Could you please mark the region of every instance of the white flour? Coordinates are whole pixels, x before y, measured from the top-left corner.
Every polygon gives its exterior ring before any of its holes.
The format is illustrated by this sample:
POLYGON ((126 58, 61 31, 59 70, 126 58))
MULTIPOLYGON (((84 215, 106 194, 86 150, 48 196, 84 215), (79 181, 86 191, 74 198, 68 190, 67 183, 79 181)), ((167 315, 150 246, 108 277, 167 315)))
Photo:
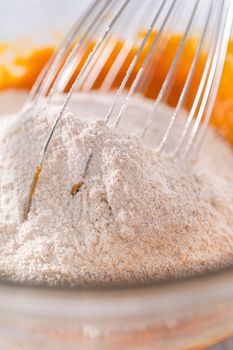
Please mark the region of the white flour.
MULTIPOLYGON (((163 157, 158 158, 155 153, 144 148, 138 138, 126 136, 119 132, 104 126, 101 121, 95 122, 81 120, 97 115, 104 116, 110 97, 91 94, 77 97, 76 113, 67 112, 59 123, 49 149, 34 197, 28 219, 24 221, 24 209, 33 175, 42 146, 57 112, 57 106, 50 107, 39 114, 35 119, 29 111, 26 115, 1 116, 0 122, 0 273, 3 277, 23 282, 72 285, 86 283, 132 282, 142 280, 167 278, 201 272, 233 262, 233 163, 232 150, 214 134, 210 133, 197 165, 191 169, 171 161, 163 157), (91 151, 93 156, 90 166, 80 190, 72 197, 71 188, 81 181, 86 161, 91 151)), ((122 127, 128 130, 130 117, 134 117, 136 126, 140 124, 146 111, 151 109, 151 102, 137 98, 132 101, 128 110, 129 122, 122 127)), ((159 132, 155 128, 151 133, 149 142, 153 140, 159 132)), ((168 108, 164 107, 161 112, 166 119, 168 108)))

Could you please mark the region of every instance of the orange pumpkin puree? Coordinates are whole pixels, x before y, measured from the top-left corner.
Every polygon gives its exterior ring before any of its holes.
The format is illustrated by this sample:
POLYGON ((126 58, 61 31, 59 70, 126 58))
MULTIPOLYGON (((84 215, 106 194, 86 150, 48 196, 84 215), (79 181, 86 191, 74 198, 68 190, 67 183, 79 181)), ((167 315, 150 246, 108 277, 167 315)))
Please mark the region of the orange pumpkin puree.
MULTIPOLYGON (((36 47, 32 45, 26 48, 22 45, 3 43, 0 46, 0 90, 12 88, 29 90, 43 67, 55 50, 55 46, 36 47)), ((226 60, 219 90, 212 116, 211 122, 229 141, 233 143, 233 90, 232 86, 233 82, 233 39, 229 44, 226 60)), ((181 39, 180 35, 173 34, 162 39, 162 47, 161 54, 158 56, 158 51, 153 53, 145 72, 147 78, 146 83, 142 86, 138 85, 138 91, 142 92, 147 98, 155 98, 162 85, 181 39)), ((185 46, 175 73, 175 78, 172 83, 170 90, 166 98, 166 102, 171 106, 175 106, 178 100, 190 67, 197 45, 195 38, 188 40, 185 46)), ((187 98, 185 100, 185 107, 190 110, 197 89, 206 59, 206 54, 202 52, 198 61, 198 66, 194 74, 187 98)), ((93 84, 91 89, 98 89, 103 82, 106 75, 113 64, 115 59, 122 48, 124 43, 119 40, 115 42, 113 51, 101 69, 99 74, 93 84)), ((138 47, 135 46, 130 49, 126 58, 114 80, 111 85, 111 88, 118 88, 138 47)), ((143 59, 150 48, 150 42, 154 37, 156 33, 152 33, 150 39, 144 49, 129 79, 128 87, 136 75, 143 59)), ((83 50, 82 56, 75 74, 80 70, 84 62, 94 45, 93 41, 87 44, 86 49, 83 50)), ((66 88, 67 90, 73 82, 72 78, 66 88)), ((138 37, 141 38, 144 34, 140 33, 138 37)))

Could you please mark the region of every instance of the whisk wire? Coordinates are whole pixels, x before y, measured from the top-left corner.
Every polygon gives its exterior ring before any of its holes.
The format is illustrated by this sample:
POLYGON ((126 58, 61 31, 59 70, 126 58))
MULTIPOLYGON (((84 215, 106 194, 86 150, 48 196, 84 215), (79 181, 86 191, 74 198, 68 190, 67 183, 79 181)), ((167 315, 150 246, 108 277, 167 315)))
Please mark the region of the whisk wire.
POLYGON ((233 21, 233 1, 231 1, 229 5, 229 10, 228 8, 227 15, 226 24, 223 36, 221 52, 219 52, 219 61, 217 67, 216 73, 215 80, 216 83, 214 84, 211 92, 212 92, 209 103, 207 107, 207 110, 205 114, 205 119, 203 123, 199 134, 200 134, 199 139, 196 143, 194 151, 195 154, 197 154, 204 140, 207 129, 211 116, 215 101, 218 92, 218 88, 220 83, 226 55, 228 45, 233 21))
MULTIPOLYGON (((220 20, 221 26, 217 40, 217 43, 215 48, 206 86, 200 107, 191 133, 186 147, 184 151, 183 159, 187 157, 190 152, 196 138, 201 122, 205 116, 206 121, 203 125, 203 132, 205 128, 205 124, 209 122, 210 115, 212 111, 213 105, 213 101, 215 101, 216 96, 219 85, 226 53, 227 47, 229 40, 230 35, 230 31, 232 24, 233 13, 232 0, 228 1, 228 6, 223 6, 220 16, 222 20, 220 20), (212 94, 212 102, 210 105, 209 102, 210 96, 212 94), (208 114, 204 113, 206 108, 210 109, 209 110, 208 114)), ((201 138, 199 142, 199 148, 201 144, 201 138)))
POLYGON ((55 79, 49 93, 49 98, 52 98, 55 94, 63 91, 76 69, 77 65, 77 56, 79 51, 83 46, 86 40, 94 34, 96 29, 100 25, 103 20, 104 23, 104 17, 109 15, 109 14, 115 5, 117 1, 111 0, 104 3, 103 5, 96 14, 82 35, 80 39, 77 43, 73 45, 73 47, 71 51, 60 70, 59 73, 55 79))
MULTIPOLYGON (((115 98, 105 118, 105 123, 107 124, 108 123, 113 111, 116 104, 120 97, 133 70, 146 44, 148 39, 152 32, 156 23, 159 18, 162 11, 167 1, 165 0, 164 0, 158 10, 154 17, 144 38, 126 73, 118 90, 115 98)), ((173 1, 170 7, 159 31, 157 35, 154 42, 154 46, 159 38, 165 26, 177 1, 178 0, 173 0, 173 1)), ((123 113, 123 110, 121 110, 117 117, 116 121, 115 122, 114 127, 116 127, 123 113)), ((140 69, 139 68, 138 76, 140 75, 143 70, 144 65, 144 63, 140 69)), ((152 48, 148 53, 147 57, 149 60, 148 56, 151 52, 152 54, 152 48)), ((125 107, 127 104, 128 99, 126 97, 126 102, 125 107)), ((137 80, 137 76, 134 81, 135 83, 137 80)), ((130 94, 129 92, 128 97, 129 99, 130 94)))
MULTIPOLYGON (((133 42, 128 43, 128 41, 124 39, 121 50, 117 56, 113 63, 109 69, 106 75, 103 79, 102 83, 100 87, 100 90, 105 92, 109 91, 119 71, 125 62, 130 53, 132 49, 132 48, 136 47, 136 42, 138 41, 138 37, 137 36, 135 40, 133 42)), ((131 30, 134 34, 135 28, 135 27, 138 28, 141 22, 145 17, 148 13, 149 10, 151 6, 151 0, 149 0, 148 4, 145 8, 144 11, 140 11, 139 10, 138 15, 131 25, 127 32, 130 36, 131 30)))
MULTIPOLYGON (((99 55, 93 63, 89 73, 88 73, 87 77, 84 77, 84 82, 81 88, 82 91, 90 91, 94 85, 95 82, 102 70, 109 61, 109 59, 114 52, 116 45, 120 43, 121 47, 119 52, 115 53, 115 57, 113 57, 113 69, 110 68, 106 76, 101 85, 107 82, 108 86, 107 91, 111 86, 111 84, 116 75, 114 74, 111 80, 109 78, 109 73, 114 72, 117 74, 120 68, 124 63, 129 53, 134 45, 128 45, 129 40, 119 40, 117 35, 117 38, 113 37, 109 37, 107 44, 103 47, 99 55), (118 66, 117 68, 114 64, 122 51, 124 53, 120 57, 121 63, 117 62, 118 66), (124 50, 127 43, 129 50, 124 50)), ((123 26, 120 20, 115 30, 115 31, 120 37, 122 33, 124 37, 131 38, 132 33, 134 35, 135 27, 139 27, 142 21, 148 13, 149 7, 151 4, 151 0, 150 0, 146 7, 145 5, 144 11, 139 11, 132 20, 129 24, 128 21, 124 21, 123 26)))
MULTIPOLYGON (((206 60, 205 65, 199 85, 190 111, 188 115, 183 129, 174 152, 174 156, 176 156, 180 153, 181 149, 181 147, 185 144, 186 138, 187 138, 189 134, 190 128, 194 119, 195 114, 197 110, 205 87, 206 81, 211 63, 217 39, 217 34, 219 30, 220 22, 221 17, 219 15, 217 25, 211 40, 210 45, 209 52, 206 60)), ((224 4, 222 1, 222 5, 220 9, 220 14, 221 12, 224 4)))
MULTIPOLYGON (((170 134, 174 125, 178 115, 183 105, 189 89, 195 70, 197 66, 198 60, 200 56, 206 36, 208 27, 210 20, 213 8, 211 4, 210 10, 207 15, 207 16, 202 34, 198 45, 188 74, 178 102, 170 121, 159 146, 158 147, 156 152, 161 153, 164 148, 170 134)), ((170 156, 174 157, 175 156, 174 151, 170 156)), ((188 37, 186 36, 185 40, 188 37)))
POLYGON ((158 95, 154 103, 153 109, 147 118, 147 119, 144 130, 143 131, 141 137, 144 138, 147 131, 151 124, 154 115, 157 108, 161 102, 167 88, 170 82, 177 63, 179 59, 187 37, 188 35, 195 16, 199 2, 201 1, 197 0, 194 7, 190 18, 184 34, 178 48, 175 56, 172 62, 169 70, 164 82, 158 95))
POLYGON ((53 54, 51 58, 42 70, 40 74, 32 88, 29 94, 27 102, 29 104, 32 100, 37 99, 42 95, 38 93, 42 90, 43 86, 50 86, 51 83, 58 69, 61 62, 65 56, 70 46, 73 42, 77 34, 82 27, 90 16, 94 13, 96 9, 99 4, 99 0, 95 0, 87 9, 82 16, 80 20, 76 22, 69 32, 62 41, 57 51, 53 54))

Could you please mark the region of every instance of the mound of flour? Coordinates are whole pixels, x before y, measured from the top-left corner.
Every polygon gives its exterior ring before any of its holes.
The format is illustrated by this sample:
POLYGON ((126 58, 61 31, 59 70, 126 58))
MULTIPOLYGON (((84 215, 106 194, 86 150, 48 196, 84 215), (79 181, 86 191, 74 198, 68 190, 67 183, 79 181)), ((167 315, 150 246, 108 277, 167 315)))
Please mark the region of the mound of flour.
MULTIPOLYGON (((191 168, 175 163, 164 157, 159 157, 152 151, 143 147, 138 138, 105 126, 101 120, 93 121, 96 115, 103 116, 109 101, 108 96, 82 94, 76 97, 77 107, 73 107, 72 111, 67 111, 59 123, 49 148, 27 220, 23 218, 31 182, 42 147, 59 109, 56 105, 44 108, 36 117, 30 110, 22 116, 18 114, 0 117, 0 275, 8 279, 23 282, 43 283, 51 285, 93 283, 132 282, 181 276, 209 270, 233 262, 233 159, 231 149, 213 133, 208 134, 207 141, 197 164, 191 168), (90 153, 92 158, 84 178, 83 173, 90 153), (78 183, 78 193, 71 193, 78 183)), ((134 118, 134 125, 142 123, 142 117, 151 107, 151 102, 140 98, 136 98, 131 101, 127 114, 134 118)), ((154 128, 151 133, 151 142, 159 133, 159 128, 154 128)), ((128 131, 130 118, 120 127, 128 131)), ((160 112, 166 117, 169 109, 165 106, 160 112)))

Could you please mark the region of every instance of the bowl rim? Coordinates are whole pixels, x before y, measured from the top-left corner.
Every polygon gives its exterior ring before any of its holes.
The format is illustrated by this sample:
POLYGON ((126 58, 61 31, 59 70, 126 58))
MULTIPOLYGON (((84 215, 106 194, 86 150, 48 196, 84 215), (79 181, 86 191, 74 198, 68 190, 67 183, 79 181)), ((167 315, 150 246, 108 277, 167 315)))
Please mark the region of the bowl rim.
POLYGON ((79 292, 86 292, 90 293, 101 292, 119 292, 138 291, 147 289, 149 290, 164 289, 172 287, 179 287, 186 286, 192 284, 203 284, 209 281, 214 281, 221 280, 222 278, 233 281, 233 264, 217 269, 213 269, 209 271, 190 275, 173 278, 166 279, 162 280, 155 280, 151 279, 143 282, 137 281, 134 283, 126 283, 118 284, 120 283, 102 284, 88 283, 80 285, 71 286, 67 284, 59 285, 49 285, 45 283, 35 283, 14 281, 12 280, 0 277, 0 293, 2 288, 23 290, 26 291, 31 291, 35 290, 39 291, 70 292, 68 291, 79 292))

